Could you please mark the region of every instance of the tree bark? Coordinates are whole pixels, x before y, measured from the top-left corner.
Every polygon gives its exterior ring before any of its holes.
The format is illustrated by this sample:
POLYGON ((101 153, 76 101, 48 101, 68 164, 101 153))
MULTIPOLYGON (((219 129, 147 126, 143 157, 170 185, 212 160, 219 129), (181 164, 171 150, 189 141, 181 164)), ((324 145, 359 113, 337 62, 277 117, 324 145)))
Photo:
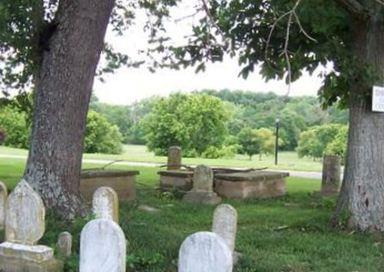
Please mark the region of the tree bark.
MULTIPOLYGON (((348 210, 350 214, 350 223, 355 227, 361 230, 375 230, 384 231, 384 113, 371 112, 371 102, 367 100, 365 94, 372 89, 372 86, 364 86, 357 80, 350 91, 350 111, 348 149, 344 178, 342 187, 338 202, 337 211, 338 213, 344 209, 348 210)), ((376 9, 371 14, 367 21, 361 22, 356 22, 354 27, 355 31, 353 35, 353 52, 361 64, 368 64, 378 72, 380 78, 376 84, 379 85, 384 85, 384 11, 382 6, 376 6, 376 9)))
POLYGON ((30 149, 24 177, 40 194, 44 201, 46 207, 50 208, 63 217, 69 219, 85 211, 79 193, 79 187, 86 117, 96 68, 98 63, 109 18, 114 4, 114 0, 100 0, 96 1, 86 0, 73 1, 67 0, 60 0, 59 6, 55 20, 56 26, 47 46, 43 49, 41 66, 35 82, 35 106, 30 149))

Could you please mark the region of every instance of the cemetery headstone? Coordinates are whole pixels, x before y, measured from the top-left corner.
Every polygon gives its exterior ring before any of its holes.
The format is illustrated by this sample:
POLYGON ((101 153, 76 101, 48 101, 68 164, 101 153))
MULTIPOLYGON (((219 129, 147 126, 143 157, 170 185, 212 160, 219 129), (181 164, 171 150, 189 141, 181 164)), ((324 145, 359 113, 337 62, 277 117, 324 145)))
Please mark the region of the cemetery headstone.
POLYGON ((53 249, 49 247, 41 245, 35 245, 43 235, 45 230, 45 210, 42 199, 40 197, 25 180, 21 180, 9 196, 6 202, 6 208, 5 213, 6 217, 5 228, 5 242, 0 245, 0 271, 10 271, 14 272, 23 271, 35 272, 62 271, 62 263, 54 259, 53 254, 53 249))
POLYGON ((221 202, 221 198, 217 196, 217 195, 213 190, 213 173, 212 169, 204 165, 200 165, 195 168, 193 178, 193 188, 184 195, 183 200, 186 202, 194 203, 209 204, 215 205, 221 202))
POLYGON ((61 234, 60 232, 58 239, 57 244, 56 244, 59 255, 66 257, 68 257, 71 255, 72 247, 72 235, 68 232, 62 232, 61 234))
POLYGON ((232 253, 223 238, 216 234, 211 232, 198 232, 187 237, 182 244, 179 251, 178 272, 231 272, 233 267, 232 253))
POLYGON ((176 146, 170 146, 168 150, 167 171, 168 170, 177 170, 181 168, 182 153, 181 148, 182 147, 176 146))
POLYGON ((4 183, 0 181, 0 230, 4 229, 5 225, 5 210, 7 197, 8 193, 7 194, 7 189, 4 183))
POLYGON ((326 155, 323 159, 322 181, 321 190, 321 194, 325 196, 335 195, 338 193, 340 184, 341 165, 341 161, 339 156, 333 155, 326 155))
POLYGON ((118 197, 116 193, 112 188, 108 187, 99 187, 94 193, 92 203, 93 211, 97 219, 98 218, 102 218, 115 221, 117 224, 118 222, 119 206, 118 197))
POLYGON ((212 228, 212 232, 217 234, 225 240, 229 248, 233 252, 235 248, 235 244, 237 228, 237 212, 235 208, 228 204, 221 204, 217 206, 214 212, 213 219, 212 228))
POLYGON ((80 244, 80 272, 126 272, 126 240, 123 232, 118 224, 111 220, 100 218, 102 219, 96 219, 91 221, 86 224, 81 233, 80 244))

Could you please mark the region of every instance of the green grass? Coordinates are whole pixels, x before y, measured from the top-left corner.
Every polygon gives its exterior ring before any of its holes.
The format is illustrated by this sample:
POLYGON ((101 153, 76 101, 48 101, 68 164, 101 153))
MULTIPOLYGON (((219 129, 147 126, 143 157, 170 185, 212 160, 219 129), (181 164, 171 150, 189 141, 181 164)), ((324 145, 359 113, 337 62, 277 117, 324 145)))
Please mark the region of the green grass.
MULTIPOLYGON (((335 205, 335 198, 321 198, 313 192, 320 189, 320 181, 300 178, 288 178, 287 185, 288 194, 281 198, 265 200, 225 201, 236 208, 239 215, 236 248, 243 256, 235 268, 238 272, 255 271, 275 272, 288 271, 302 272, 309 271, 363 271, 372 272, 384 270, 383 246, 381 237, 362 233, 352 233, 342 230, 329 229, 328 221, 335 205)), ((128 240, 127 255, 127 264, 130 271, 176 271, 178 250, 182 242, 188 235, 198 231, 210 230, 214 207, 188 204, 181 202, 174 194, 158 192, 155 188, 158 184, 157 167, 133 167, 113 166, 113 168, 136 169, 140 170, 137 183, 137 200, 130 203, 120 203, 120 224, 128 240), (160 210, 156 213, 144 212, 137 208, 144 203, 160 210)), ((70 224, 61 221, 49 212, 46 233, 40 243, 55 247, 56 238, 59 232, 69 230, 74 236, 74 255, 66 261, 66 271, 77 271, 79 240, 80 231, 88 219, 78 220, 70 224)), ((23 164, 21 160, 8 160, 0 159, 0 179, 6 182, 12 188, 23 172, 23 164)))
MULTIPOLYGON (((313 159, 305 158, 298 158, 297 152, 279 152, 279 163, 276 167, 274 164, 274 155, 263 156, 260 161, 257 155, 250 160, 248 156, 241 155, 237 155, 232 159, 226 159, 222 158, 218 159, 192 158, 183 158, 183 164, 192 165, 204 164, 214 166, 238 167, 251 168, 256 168, 267 167, 273 169, 300 170, 303 171, 321 171, 322 165, 320 161, 313 161, 313 159)), ((124 145, 124 149, 123 153, 119 155, 101 154, 84 154, 84 159, 115 160, 123 160, 137 162, 153 162, 165 164, 168 158, 161 156, 155 156, 152 152, 148 152, 145 146, 137 145, 124 145)), ((0 146, 0 154, 8 155, 27 156, 27 151, 25 150, 17 149, 0 146)))

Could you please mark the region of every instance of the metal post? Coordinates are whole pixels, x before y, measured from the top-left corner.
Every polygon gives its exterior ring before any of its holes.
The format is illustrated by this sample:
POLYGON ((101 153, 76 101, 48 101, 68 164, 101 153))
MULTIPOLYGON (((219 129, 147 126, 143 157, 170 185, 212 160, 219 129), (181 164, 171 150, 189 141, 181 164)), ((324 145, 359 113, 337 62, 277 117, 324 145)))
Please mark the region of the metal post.
POLYGON ((278 141, 279 125, 280 121, 279 118, 276 118, 275 123, 276 128, 275 139, 275 165, 279 164, 278 163, 278 141))

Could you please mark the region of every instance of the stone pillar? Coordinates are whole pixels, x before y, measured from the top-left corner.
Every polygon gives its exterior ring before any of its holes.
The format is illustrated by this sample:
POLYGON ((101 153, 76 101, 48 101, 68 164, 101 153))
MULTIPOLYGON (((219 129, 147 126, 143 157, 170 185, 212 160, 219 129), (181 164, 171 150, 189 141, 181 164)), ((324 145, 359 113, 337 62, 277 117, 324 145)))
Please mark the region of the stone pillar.
POLYGON ((4 229, 5 225, 5 210, 7 197, 8 193, 7 194, 7 189, 4 183, 0 181, 0 230, 4 229))
POLYGON ((167 170, 179 170, 181 167, 182 156, 182 152, 181 147, 177 146, 171 146, 168 151, 168 157, 167 166, 167 170))
POLYGON ((9 196, 7 200, 5 213, 6 217, 5 228, 5 242, 0 245, 0 271, 5 271, 20 272, 24 271, 35 272, 62 271, 62 263, 54 259, 53 254, 53 249, 49 247, 41 245, 36 245, 39 239, 43 236, 45 229, 45 210, 42 199, 30 186, 25 180, 21 180, 9 196))
POLYGON ((97 218, 102 218, 112 220, 118 224, 119 218, 119 205, 117 193, 113 189, 109 187, 99 187, 94 193, 92 203, 93 212, 97 218))
POLYGON ((183 197, 183 201, 193 203, 206 204, 210 204, 214 205, 221 202, 221 198, 217 196, 217 195, 213 190, 213 173, 212 169, 204 165, 200 165, 195 168, 193 178, 193 186, 192 190, 187 192, 183 197))
POLYGON ((182 244, 179 251, 178 268, 178 272, 231 272, 233 268, 233 263, 231 251, 223 239, 217 234, 210 232, 198 232, 187 237, 182 244))
POLYGON ((340 183, 341 166, 340 157, 335 155, 325 155, 323 159, 322 182, 321 190, 321 194, 325 196, 335 195, 338 194, 340 183))

